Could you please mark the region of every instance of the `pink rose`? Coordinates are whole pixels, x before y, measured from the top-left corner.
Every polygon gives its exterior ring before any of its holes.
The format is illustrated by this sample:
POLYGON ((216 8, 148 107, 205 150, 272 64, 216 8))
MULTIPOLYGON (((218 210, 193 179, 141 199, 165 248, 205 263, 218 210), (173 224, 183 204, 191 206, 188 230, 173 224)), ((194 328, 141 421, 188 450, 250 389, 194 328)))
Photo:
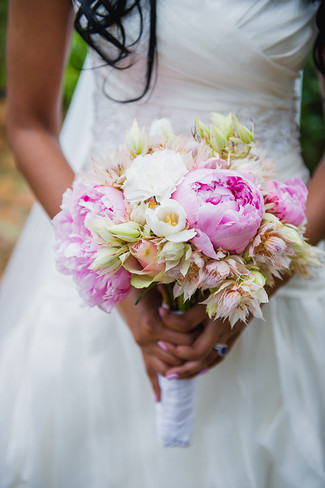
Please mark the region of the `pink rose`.
POLYGON ((143 269, 143 274, 154 277, 164 270, 165 266, 163 263, 158 263, 158 253, 157 246, 151 241, 141 239, 131 246, 131 253, 136 259, 143 269))
POLYGON ((268 193, 265 198, 265 204, 271 204, 270 211, 283 222, 297 226, 305 220, 305 214, 308 191, 305 185, 299 177, 294 179, 288 179, 283 182, 273 180, 267 181, 264 187, 265 191, 268 193))
POLYGON ((232 170, 203 168, 192 171, 185 176, 171 197, 176 200, 184 207, 190 227, 196 229, 197 235, 190 241, 209 257, 217 259, 215 250, 219 248, 240 254, 246 247, 257 232, 264 214, 264 204, 262 195, 259 189, 243 175, 232 170))
POLYGON ((87 226, 87 219, 91 216, 109 217, 113 223, 120 223, 125 216, 124 198, 122 192, 112 187, 86 185, 77 179, 73 185, 73 189, 68 189, 64 194, 60 212, 53 218, 53 225, 56 237, 55 249, 57 253, 56 264, 59 271, 67 274, 71 274, 76 283, 78 291, 85 303, 91 306, 96 305, 106 311, 110 311, 118 301, 125 297, 130 288, 130 274, 123 269, 117 271, 114 275, 102 274, 101 270, 90 270, 89 266, 95 259, 98 246, 87 226))

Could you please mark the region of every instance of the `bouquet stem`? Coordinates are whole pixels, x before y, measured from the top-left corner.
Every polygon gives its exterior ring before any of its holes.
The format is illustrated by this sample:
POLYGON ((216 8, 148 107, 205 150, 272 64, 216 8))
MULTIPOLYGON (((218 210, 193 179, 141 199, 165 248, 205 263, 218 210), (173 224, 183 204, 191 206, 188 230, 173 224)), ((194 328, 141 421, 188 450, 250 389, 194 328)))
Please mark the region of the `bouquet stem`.
POLYGON ((188 379, 171 379, 171 380, 159 375, 159 382, 161 390, 161 400, 157 405, 157 416, 156 414, 158 436, 161 444, 166 447, 187 447, 191 444, 194 428, 194 412, 195 382, 196 378, 188 379))
POLYGON ((198 292, 194 293, 191 300, 184 301, 184 297, 185 296, 181 295, 175 299, 173 292, 173 284, 163 284, 160 288, 160 292, 162 296, 163 300, 163 305, 169 308, 172 312, 177 313, 182 313, 190 309, 194 304, 198 302, 197 298, 198 292))
MULTIPOLYGON (((194 428, 194 412, 195 382, 196 378, 188 379, 168 379, 160 375, 158 375, 161 392, 161 400, 157 405, 157 416, 156 414, 158 436, 160 443, 166 447, 187 447, 191 444, 194 428)), ((183 297, 174 298, 173 294, 172 285, 166 284, 161 287, 161 291, 163 299, 163 305, 169 308, 174 314, 181 314, 191 306, 190 301, 184 302, 183 297)))

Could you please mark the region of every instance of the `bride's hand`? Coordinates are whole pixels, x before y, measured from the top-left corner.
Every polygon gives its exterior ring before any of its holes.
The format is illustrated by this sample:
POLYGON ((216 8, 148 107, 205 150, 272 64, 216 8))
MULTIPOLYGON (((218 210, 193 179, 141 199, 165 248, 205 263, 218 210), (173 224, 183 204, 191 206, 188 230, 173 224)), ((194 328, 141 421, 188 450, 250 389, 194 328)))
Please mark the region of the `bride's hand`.
POLYGON ((161 296, 154 288, 145 294, 136 306, 135 304, 141 293, 141 291, 132 288, 128 296, 117 305, 119 311, 128 325, 136 343, 140 346, 143 354, 149 378, 152 384, 155 394, 159 400, 160 393, 156 373, 166 375, 167 371, 172 367, 181 366, 184 361, 176 356, 172 351, 168 351, 165 344, 176 346, 189 346, 195 339, 197 335, 196 331, 190 332, 178 330, 172 330, 165 327, 159 313, 159 308, 161 304, 161 296))
POLYGON ((161 314, 166 327, 175 330, 189 330, 194 331, 200 329, 200 333, 191 345, 175 345, 168 343, 164 344, 168 352, 183 361, 182 365, 170 368, 166 375, 167 377, 178 378, 189 378, 206 372, 211 368, 221 362, 226 357, 212 347, 216 344, 227 345, 227 355, 246 326, 243 322, 237 322, 232 328, 229 321, 207 319, 203 306, 197 305, 182 315, 177 316, 166 310, 161 314))
MULTIPOLYGON (((160 309, 160 315, 166 328, 175 331, 189 331, 197 334, 195 340, 189 345, 176 345, 167 342, 163 344, 168 352, 184 362, 181 366, 170 368, 166 374, 175 378, 189 378, 206 372, 221 362, 226 357, 213 348, 216 344, 226 345, 228 355, 238 338, 248 325, 238 321, 232 328, 228 320, 210 320, 206 314, 205 306, 197 304, 189 310, 180 315, 174 314, 167 309, 160 309)), ((289 274, 281 278, 276 279, 273 287, 266 286, 267 295, 270 297, 281 287, 289 281, 292 275, 289 274)), ((252 317, 250 316, 247 321, 248 324, 252 317)))

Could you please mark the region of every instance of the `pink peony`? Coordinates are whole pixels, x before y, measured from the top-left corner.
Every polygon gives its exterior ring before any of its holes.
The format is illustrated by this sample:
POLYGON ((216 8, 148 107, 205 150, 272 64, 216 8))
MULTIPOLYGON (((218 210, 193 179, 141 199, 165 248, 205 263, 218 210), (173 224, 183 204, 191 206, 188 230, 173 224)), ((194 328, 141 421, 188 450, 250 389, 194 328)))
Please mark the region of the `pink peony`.
POLYGON ((283 182, 273 180, 267 181, 263 189, 268 193, 265 198, 265 203, 270 205, 270 211, 282 221, 282 222, 291 224, 297 226, 303 222, 306 218, 305 214, 307 197, 308 191, 305 185, 299 177, 294 179, 288 179, 283 182))
POLYGON ((99 271, 90 271, 86 264, 80 272, 73 273, 73 278, 76 283, 79 294, 83 301, 88 306, 97 306, 106 312, 110 313, 119 301, 126 297, 130 289, 130 282, 131 278, 130 273, 123 268, 121 268, 112 275, 105 274, 101 275, 99 271))
POLYGON ((76 283, 80 295, 87 304, 91 306, 96 305, 106 311, 111 311, 118 301, 125 297, 130 288, 130 274, 122 269, 116 272, 113 276, 89 269, 90 264, 94 261, 98 247, 96 242, 87 226, 87 219, 91 216, 109 217, 113 223, 120 223, 125 217, 124 197, 121 191, 111 187, 86 185, 79 180, 75 180, 72 190, 68 189, 64 194, 60 212, 53 218, 53 224, 56 237, 57 267, 60 272, 72 275, 76 283))
POLYGON ((194 228, 198 234, 190 241, 209 257, 217 259, 215 249, 221 248, 231 252, 240 253, 244 250, 256 233, 260 225, 264 212, 264 204, 262 195, 259 189, 244 176, 237 172, 229 170, 201 168, 186 174, 171 197, 176 200, 184 207, 190 227, 194 228))

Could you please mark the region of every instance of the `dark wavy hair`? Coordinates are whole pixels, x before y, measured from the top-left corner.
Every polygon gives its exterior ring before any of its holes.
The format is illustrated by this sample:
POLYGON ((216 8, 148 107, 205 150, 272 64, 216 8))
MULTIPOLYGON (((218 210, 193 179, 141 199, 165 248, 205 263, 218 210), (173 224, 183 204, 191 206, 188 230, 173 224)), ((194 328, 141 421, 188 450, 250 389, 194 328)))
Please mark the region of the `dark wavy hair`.
MULTIPOLYGON (((153 69, 155 64, 156 32, 156 0, 75 0, 78 6, 75 22, 75 28, 81 36, 101 57, 107 64, 121 70, 130 67, 131 63, 127 64, 122 63, 134 50, 144 31, 144 22, 143 7, 149 8, 149 38, 147 52, 147 65, 146 80, 143 91, 139 96, 122 102, 126 103, 140 100, 149 90, 152 80, 153 69), (135 40, 128 44, 124 21, 130 15, 138 15, 138 34, 135 40), (103 38, 113 49, 104 49, 98 39, 103 38)), ((318 32, 313 51, 315 64, 318 70, 325 75, 325 0, 319 0, 320 3, 316 17, 318 32)), ((316 0, 311 0, 314 4, 316 0)))
POLYGON ((147 51, 147 65, 146 80, 143 91, 137 97, 121 102, 126 103, 140 100, 148 91, 152 81, 153 69, 156 57, 156 0, 77 0, 78 10, 75 19, 75 28, 88 45, 94 49, 107 64, 117 69, 122 70, 129 68, 132 63, 126 64, 121 62, 134 53, 135 47, 143 33, 145 27, 144 22, 143 7, 149 8, 149 37, 147 51), (128 39, 124 24, 126 18, 132 15, 138 16, 138 32, 135 40, 128 43, 128 39), (105 49, 105 44, 98 42, 100 39, 104 39, 112 49, 105 49))

